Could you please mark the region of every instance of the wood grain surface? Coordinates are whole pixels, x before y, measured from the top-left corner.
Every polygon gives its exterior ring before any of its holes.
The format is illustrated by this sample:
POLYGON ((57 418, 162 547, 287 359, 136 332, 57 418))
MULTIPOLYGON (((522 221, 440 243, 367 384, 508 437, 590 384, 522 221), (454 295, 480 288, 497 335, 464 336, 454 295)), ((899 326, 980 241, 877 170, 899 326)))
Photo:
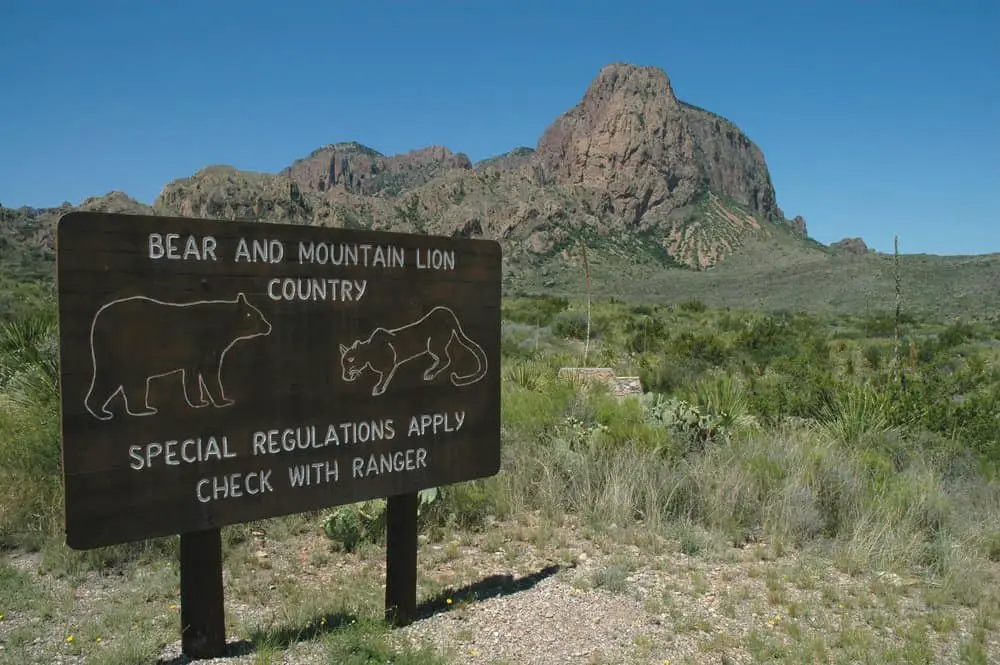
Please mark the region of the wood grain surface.
POLYGON ((492 475, 499 471, 501 250, 497 242, 295 225, 73 212, 60 219, 57 237, 63 444, 67 543, 79 549, 200 530, 385 496, 492 475))

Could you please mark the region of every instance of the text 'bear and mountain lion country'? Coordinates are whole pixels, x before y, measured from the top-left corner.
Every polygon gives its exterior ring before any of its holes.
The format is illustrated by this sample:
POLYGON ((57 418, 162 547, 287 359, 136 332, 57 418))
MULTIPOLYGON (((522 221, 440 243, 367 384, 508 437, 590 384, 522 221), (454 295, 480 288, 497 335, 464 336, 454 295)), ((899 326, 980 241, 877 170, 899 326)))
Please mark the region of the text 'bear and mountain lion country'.
POLYGON ((93 213, 69 213, 60 222, 58 252, 67 540, 72 547, 88 548, 306 511, 493 475, 499 470, 499 377, 501 252, 496 242, 318 227, 93 213), (128 516, 139 513, 150 516, 143 525, 128 516))

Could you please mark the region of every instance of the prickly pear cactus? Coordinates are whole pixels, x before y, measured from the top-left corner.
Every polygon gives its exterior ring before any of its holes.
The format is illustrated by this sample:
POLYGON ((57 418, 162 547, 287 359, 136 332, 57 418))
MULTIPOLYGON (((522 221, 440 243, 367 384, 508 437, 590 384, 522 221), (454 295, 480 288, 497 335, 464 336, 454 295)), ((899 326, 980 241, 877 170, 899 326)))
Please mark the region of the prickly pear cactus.
POLYGON ((698 406, 677 398, 655 393, 646 393, 643 398, 647 419, 654 423, 667 429, 692 444, 701 445, 708 441, 726 435, 715 416, 701 412, 698 406))

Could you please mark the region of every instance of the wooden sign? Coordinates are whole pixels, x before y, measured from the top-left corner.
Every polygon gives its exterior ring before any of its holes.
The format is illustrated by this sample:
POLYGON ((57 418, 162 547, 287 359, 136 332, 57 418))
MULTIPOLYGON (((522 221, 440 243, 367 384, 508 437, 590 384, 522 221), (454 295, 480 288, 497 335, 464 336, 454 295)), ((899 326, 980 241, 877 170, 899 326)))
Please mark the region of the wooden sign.
POLYGON ((67 542, 72 548, 84 549, 306 511, 493 475, 499 470, 501 249, 496 242, 333 228, 82 212, 71 212, 60 219, 57 240, 62 406, 62 433, 67 542))

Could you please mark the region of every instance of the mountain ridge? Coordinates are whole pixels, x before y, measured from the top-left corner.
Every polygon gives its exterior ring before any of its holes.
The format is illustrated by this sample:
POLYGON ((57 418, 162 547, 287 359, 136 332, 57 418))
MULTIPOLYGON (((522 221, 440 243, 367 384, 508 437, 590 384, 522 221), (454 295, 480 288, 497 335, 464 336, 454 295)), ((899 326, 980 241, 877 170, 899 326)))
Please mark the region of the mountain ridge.
POLYGON ((637 280, 688 279, 684 274, 713 272, 706 285, 726 274, 766 275, 783 270, 828 273, 854 261, 875 260, 881 255, 853 236, 826 246, 810 237, 804 217, 787 218, 780 207, 763 151, 731 120, 678 98, 666 73, 661 69, 616 62, 602 67, 577 103, 553 120, 533 147, 523 146, 474 162, 465 153, 437 144, 389 155, 354 140, 322 145, 276 172, 255 172, 217 163, 168 182, 150 205, 117 191, 48 209, 0 209, 0 255, 18 273, 43 275, 41 264, 52 261, 55 222, 61 214, 76 209, 322 225, 497 239, 504 247, 506 289, 513 290, 548 288, 579 269, 580 247, 585 245, 592 264, 609 268, 609 275, 632 274, 637 280))

